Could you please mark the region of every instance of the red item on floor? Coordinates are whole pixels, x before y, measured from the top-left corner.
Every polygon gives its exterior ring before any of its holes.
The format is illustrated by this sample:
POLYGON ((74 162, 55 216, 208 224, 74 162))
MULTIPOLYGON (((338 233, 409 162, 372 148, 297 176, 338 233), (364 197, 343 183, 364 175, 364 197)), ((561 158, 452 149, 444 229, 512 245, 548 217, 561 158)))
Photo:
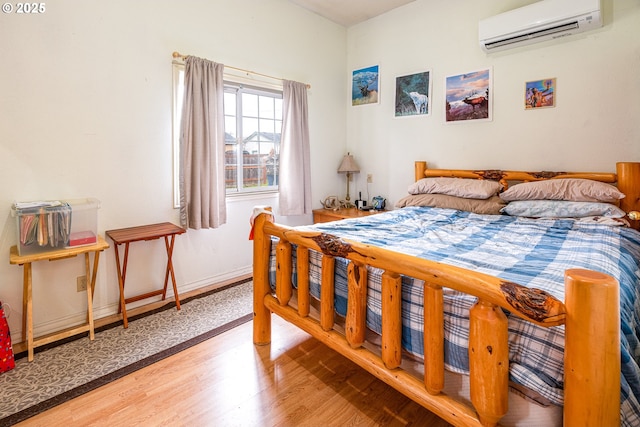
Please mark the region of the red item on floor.
POLYGON ((10 334, 8 323, 4 311, 2 307, 2 303, 0 301, 0 373, 8 371, 15 367, 15 363, 10 334))

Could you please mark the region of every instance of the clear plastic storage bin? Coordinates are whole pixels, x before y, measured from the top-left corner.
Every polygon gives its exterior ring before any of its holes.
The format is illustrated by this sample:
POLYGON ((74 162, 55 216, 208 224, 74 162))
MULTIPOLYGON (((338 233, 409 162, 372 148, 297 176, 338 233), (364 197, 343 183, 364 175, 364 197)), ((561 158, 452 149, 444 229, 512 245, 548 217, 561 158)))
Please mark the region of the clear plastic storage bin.
POLYGON ((26 202, 16 202, 12 207, 12 214, 16 219, 18 252, 19 256, 55 250, 93 244, 97 243, 97 210, 100 206, 99 200, 92 198, 26 202))

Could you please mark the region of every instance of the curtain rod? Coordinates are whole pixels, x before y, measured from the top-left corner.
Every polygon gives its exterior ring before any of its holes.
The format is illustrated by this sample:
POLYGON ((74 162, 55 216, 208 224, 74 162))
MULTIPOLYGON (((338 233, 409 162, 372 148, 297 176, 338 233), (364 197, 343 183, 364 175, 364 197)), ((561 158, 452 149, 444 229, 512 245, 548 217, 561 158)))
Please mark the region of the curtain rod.
MULTIPOLYGON (((232 69, 246 73, 261 76, 267 78, 283 81, 284 79, 252 71, 236 67, 224 65, 226 66, 223 67, 232 69)), ((172 52, 172 57, 176 59, 185 60, 189 55, 183 55, 176 51, 172 52)), ((307 89, 308 89, 312 88, 310 84, 306 84, 307 89)))

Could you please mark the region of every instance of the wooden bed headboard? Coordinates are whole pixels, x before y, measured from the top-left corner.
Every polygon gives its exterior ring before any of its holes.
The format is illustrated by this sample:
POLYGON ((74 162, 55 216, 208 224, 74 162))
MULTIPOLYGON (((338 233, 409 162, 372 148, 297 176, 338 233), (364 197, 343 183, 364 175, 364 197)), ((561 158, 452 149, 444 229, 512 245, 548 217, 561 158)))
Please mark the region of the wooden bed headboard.
POLYGON ((526 182, 550 179, 575 178, 587 179, 616 184, 619 190, 627 196, 620 201, 620 208, 627 213, 633 228, 640 229, 640 162, 616 162, 616 173, 590 172, 532 172, 501 170, 464 170, 442 169, 428 169, 426 161, 415 161, 415 181, 427 177, 452 177, 478 179, 487 179, 499 181, 506 189, 511 181, 526 182))

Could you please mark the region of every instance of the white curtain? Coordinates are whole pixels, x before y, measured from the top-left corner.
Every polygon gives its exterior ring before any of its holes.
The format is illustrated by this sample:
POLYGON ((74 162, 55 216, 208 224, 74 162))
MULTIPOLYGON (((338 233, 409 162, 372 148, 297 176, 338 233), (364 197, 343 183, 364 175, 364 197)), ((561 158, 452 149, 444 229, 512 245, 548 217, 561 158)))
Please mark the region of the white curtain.
POLYGON ((312 210, 311 205, 310 158, 307 98, 307 86, 301 83, 283 80, 283 119, 280 151, 279 192, 279 213, 284 216, 310 214, 312 210))
POLYGON ((216 228, 226 223, 226 212, 224 162, 224 114, 223 107, 224 93, 223 74, 224 66, 205 59, 189 56, 185 60, 184 95, 180 139, 180 213, 182 226, 194 229, 209 228, 216 228))

